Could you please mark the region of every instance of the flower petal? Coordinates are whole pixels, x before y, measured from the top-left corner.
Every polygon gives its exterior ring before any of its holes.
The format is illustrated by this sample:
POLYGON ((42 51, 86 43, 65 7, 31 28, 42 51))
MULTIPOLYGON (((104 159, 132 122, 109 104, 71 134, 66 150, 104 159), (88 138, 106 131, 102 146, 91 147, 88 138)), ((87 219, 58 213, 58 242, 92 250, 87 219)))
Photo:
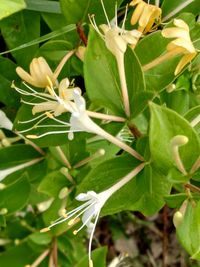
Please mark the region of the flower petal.
POLYGON ((1 110, 0 111, 0 128, 4 128, 11 131, 13 127, 13 123, 8 119, 5 113, 1 110))
POLYGON ((187 31, 189 32, 189 28, 187 24, 181 19, 174 19, 173 24, 174 22, 174 25, 180 28, 182 28, 187 31))
POLYGON ((145 2, 141 1, 139 2, 141 3, 132 4, 130 5, 134 5, 138 4, 138 5, 135 9, 132 15, 131 20, 132 21, 130 21, 132 25, 135 25, 138 21, 141 15, 146 4, 145 2))
POLYGON ((178 75, 187 64, 192 61, 192 60, 196 55, 196 53, 192 53, 194 54, 188 54, 184 55, 178 64, 175 70, 175 73, 173 74, 178 75))

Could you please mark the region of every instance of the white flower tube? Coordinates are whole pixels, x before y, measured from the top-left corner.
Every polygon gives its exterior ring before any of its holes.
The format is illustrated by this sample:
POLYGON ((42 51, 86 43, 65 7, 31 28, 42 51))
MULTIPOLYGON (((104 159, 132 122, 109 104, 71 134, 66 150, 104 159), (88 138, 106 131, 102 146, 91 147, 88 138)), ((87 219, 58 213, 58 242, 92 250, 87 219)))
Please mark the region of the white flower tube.
POLYGON ((28 162, 26 162, 22 164, 16 165, 16 166, 1 170, 0 171, 0 181, 1 181, 7 176, 17 171, 25 168, 35 164, 42 160, 44 158, 37 158, 28 162))

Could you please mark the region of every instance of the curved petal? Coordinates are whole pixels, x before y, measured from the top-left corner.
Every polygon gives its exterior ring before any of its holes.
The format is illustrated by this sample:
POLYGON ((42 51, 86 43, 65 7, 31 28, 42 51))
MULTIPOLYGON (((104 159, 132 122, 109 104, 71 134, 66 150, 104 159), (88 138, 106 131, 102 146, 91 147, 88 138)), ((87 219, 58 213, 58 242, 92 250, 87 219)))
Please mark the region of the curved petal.
POLYGON ((173 24, 174 22, 174 25, 180 28, 182 28, 187 31, 189 32, 189 28, 187 24, 181 19, 174 19, 173 24))
POLYGON ((183 56, 179 62, 175 70, 175 74, 174 72, 175 75, 179 74, 182 70, 188 63, 192 61, 192 60, 196 55, 196 53, 192 53, 194 54, 188 54, 183 56))
POLYGON ((34 84, 35 84, 33 79, 31 75, 23 69, 21 67, 17 67, 16 70, 17 73, 20 78, 24 81, 34 86, 34 84))
MULTIPOLYGON (((131 21, 131 25, 135 25, 138 21, 141 15, 146 4, 146 3, 142 1, 136 4, 138 4, 138 5, 135 9, 132 15, 131 19, 130 23, 131 21)), ((134 5, 136 5, 135 3, 134 5)))
POLYGON ((187 40, 189 39, 190 41, 190 37, 188 32, 183 29, 178 28, 174 27, 168 27, 170 28, 163 29, 161 32, 162 36, 166 38, 182 38, 187 40))

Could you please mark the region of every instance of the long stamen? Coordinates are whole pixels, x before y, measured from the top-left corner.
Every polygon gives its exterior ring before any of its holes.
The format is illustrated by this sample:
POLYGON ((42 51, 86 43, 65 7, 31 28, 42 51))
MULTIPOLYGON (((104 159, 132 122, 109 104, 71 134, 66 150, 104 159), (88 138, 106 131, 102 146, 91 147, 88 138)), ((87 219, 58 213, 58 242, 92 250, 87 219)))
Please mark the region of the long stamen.
POLYGON ((124 30, 125 28, 125 24, 127 16, 128 9, 128 5, 126 5, 125 13, 122 25, 122 29, 124 30))
MULTIPOLYGON (((28 135, 25 137, 32 139, 38 139, 48 135, 58 134, 62 134, 72 132, 69 130, 65 130, 67 131, 55 131, 47 132, 43 134, 39 135, 28 135)), ((76 132, 80 131, 80 132, 83 130, 77 130, 76 132)))
MULTIPOLYGON (((78 214, 79 215, 75 217, 77 218, 80 216, 80 212, 79 214, 78 212, 83 209, 86 210, 87 210, 88 202, 86 202, 86 203, 76 208, 70 212, 66 214, 66 217, 64 218, 60 217, 62 218, 59 220, 57 220, 51 224, 48 228, 50 229, 55 226, 61 223, 67 221, 65 220, 69 220, 72 216, 73 217, 77 212, 78 214)), ((73 224, 69 222, 68 225, 72 225, 73 224)), ((75 219, 76 218, 73 218, 73 222, 75 219)))
POLYGON ((110 29, 111 27, 110 22, 107 15, 104 4, 103 0, 101 0, 101 4, 102 4, 103 11, 105 15, 106 20, 109 27, 110 29))
POLYGON ((29 131, 33 129, 35 129, 38 127, 38 123, 39 124, 43 121, 47 119, 49 117, 44 117, 41 119, 35 124, 31 127, 27 129, 20 131, 18 132, 20 133, 24 133, 29 131))
POLYGON ((26 100, 21 99, 21 102, 28 105, 35 106, 40 106, 41 104, 42 103, 37 103, 25 101, 26 100))
POLYGON ((87 224, 92 218, 95 214, 92 213, 87 219, 78 229, 73 232, 74 236, 75 235, 85 227, 86 224, 87 226, 87 224))
POLYGON ((104 36, 100 31, 96 23, 94 16, 94 13, 93 15, 89 15, 89 20, 91 24, 95 30, 100 36, 103 40, 104 38, 104 36))
POLYGON ((45 116, 46 118, 46 114, 42 114, 38 116, 33 118, 33 119, 28 120, 24 121, 19 121, 16 123, 21 124, 26 124, 34 121, 40 118, 45 116))

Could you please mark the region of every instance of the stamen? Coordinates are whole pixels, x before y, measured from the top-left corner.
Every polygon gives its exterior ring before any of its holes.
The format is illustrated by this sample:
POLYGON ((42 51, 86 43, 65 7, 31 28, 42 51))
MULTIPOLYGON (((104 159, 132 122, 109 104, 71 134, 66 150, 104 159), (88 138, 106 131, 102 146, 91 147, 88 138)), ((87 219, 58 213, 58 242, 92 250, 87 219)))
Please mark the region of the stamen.
POLYGON ((28 120, 24 121, 19 121, 16 123, 21 124, 26 124, 34 121, 40 118, 45 116, 45 114, 42 114, 38 116, 33 118, 33 119, 28 120))
POLYGON ((38 127, 38 123, 39 124, 43 121, 47 119, 47 117, 44 117, 41 119, 35 124, 31 127, 27 129, 20 131, 18 132, 20 133, 24 133, 29 131, 33 129, 36 129, 38 127))
POLYGON ((91 24, 95 30, 99 35, 102 39, 104 39, 104 35, 101 33, 96 23, 94 16, 94 14, 90 15, 89 16, 89 20, 91 24))
POLYGON ((125 13, 122 25, 122 30, 126 29, 125 28, 125 22, 127 17, 128 7, 128 3, 126 6, 125 13))
MULTIPOLYGON (((32 139, 38 139, 48 135, 58 134, 62 134, 72 132, 69 130, 65 130, 67 131, 55 131, 47 132, 43 134, 39 135, 28 135, 25 137, 32 139)), ((81 129, 80 131, 76 130, 78 131, 76 132, 81 132, 81 129)))
POLYGON ((102 7, 104 12, 107 23, 109 27, 110 29, 111 27, 110 22, 107 15, 103 1, 104 0, 101 0, 102 7))

